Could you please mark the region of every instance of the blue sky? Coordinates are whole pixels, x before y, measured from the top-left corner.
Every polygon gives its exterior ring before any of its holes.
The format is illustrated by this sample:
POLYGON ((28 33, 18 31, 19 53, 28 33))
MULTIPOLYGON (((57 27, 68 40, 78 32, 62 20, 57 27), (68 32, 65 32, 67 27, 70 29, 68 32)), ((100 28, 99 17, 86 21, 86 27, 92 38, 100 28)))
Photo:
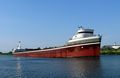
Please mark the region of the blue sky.
POLYGON ((39 47, 54 46, 58 46, 63 44, 66 43, 69 38, 73 36, 77 29, 78 25, 82 26, 86 28, 91 28, 95 29, 95 33, 98 34, 103 34, 102 45, 107 44, 112 44, 116 41, 119 45, 120 43, 120 0, 0 0, 0 51, 4 51, 5 52, 9 51, 13 48, 16 48, 18 41, 22 41, 22 47, 25 48, 34 48, 39 47))

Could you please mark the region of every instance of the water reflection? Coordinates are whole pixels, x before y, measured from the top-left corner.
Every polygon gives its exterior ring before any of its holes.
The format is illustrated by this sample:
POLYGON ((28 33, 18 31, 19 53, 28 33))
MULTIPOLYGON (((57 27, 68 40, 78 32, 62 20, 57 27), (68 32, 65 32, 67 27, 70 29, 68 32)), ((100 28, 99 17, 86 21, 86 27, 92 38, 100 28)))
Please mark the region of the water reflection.
POLYGON ((102 68, 101 65, 100 58, 92 57, 94 58, 88 57, 86 58, 57 58, 59 59, 55 58, 39 58, 35 59, 31 58, 23 59, 21 61, 21 58, 17 58, 17 78, 21 78, 25 77, 30 78, 36 78, 34 77, 41 78, 103 78, 102 68), (25 65, 22 65, 23 64, 25 65))
POLYGON ((17 60, 16 67, 16 77, 18 78, 22 78, 22 71, 21 66, 21 62, 19 57, 17 57, 16 60, 17 60))
POLYGON ((66 63, 63 64, 62 62, 62 67, 61 67, 63 71, 66 71, 68 75, 67 76, 67 77, 74 78, 101 78, 102 76, 102 69, 100 61, 100 58, 96 58, 95 57, 91 58, 73 58, 65 59, 66 63))

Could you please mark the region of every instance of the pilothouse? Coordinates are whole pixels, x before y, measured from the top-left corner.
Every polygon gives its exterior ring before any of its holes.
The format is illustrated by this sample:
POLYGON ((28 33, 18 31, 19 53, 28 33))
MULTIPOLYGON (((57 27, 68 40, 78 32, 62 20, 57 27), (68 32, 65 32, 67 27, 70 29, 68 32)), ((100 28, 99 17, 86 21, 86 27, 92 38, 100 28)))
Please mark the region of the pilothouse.
POLYGON ((86 29, 82 27, 79 28, 79 29, 72 38, 72 40, 71 38, 68 42, 68 44, 72 44, 85 43, 91 43, 96 41, 96 42, 101 40, 101 36, 97 35, 94 35, 94 30, 92 29, 86 29))

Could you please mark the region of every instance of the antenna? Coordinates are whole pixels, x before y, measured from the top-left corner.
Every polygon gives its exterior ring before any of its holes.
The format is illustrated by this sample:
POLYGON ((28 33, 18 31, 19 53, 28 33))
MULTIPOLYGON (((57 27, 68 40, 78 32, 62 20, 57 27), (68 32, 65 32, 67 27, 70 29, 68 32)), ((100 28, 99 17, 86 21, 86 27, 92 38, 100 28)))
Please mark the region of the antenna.
POLYGON ((83 28, 81 24, 81 26, 78 25, 78 28, 83 28))
POLYGON ((79 30, 80 29, 84 29, 83 28, 82 24, 81 26, 78 25, 79 30))

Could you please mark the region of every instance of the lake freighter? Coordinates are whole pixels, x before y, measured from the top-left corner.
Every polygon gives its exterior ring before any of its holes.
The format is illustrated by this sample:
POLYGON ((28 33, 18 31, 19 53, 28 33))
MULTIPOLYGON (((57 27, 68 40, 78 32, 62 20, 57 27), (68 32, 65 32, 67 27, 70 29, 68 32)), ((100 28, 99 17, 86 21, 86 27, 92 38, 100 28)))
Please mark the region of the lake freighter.
POLYGON ((79 27, 78 31, 75 34, 69 41, 68 39, 68 42, 63 46, 51 48, 43 49, 37 50, 39 49, 34 50, 36 49, 32 50, 34 49, 29 50, 31 49, 27 50, 29 49, 21 49, 20 41, 18 46, 17 49, 14 49, 13 52, 14 55, 20 57, 28 57, 43 58, 60 58, 75 57, 91 56, 98 56, 100 55, 100 51, 101 37, 100 35, 94 35, 94 30, 92 29, 86 29, 82 27, 79 27))

